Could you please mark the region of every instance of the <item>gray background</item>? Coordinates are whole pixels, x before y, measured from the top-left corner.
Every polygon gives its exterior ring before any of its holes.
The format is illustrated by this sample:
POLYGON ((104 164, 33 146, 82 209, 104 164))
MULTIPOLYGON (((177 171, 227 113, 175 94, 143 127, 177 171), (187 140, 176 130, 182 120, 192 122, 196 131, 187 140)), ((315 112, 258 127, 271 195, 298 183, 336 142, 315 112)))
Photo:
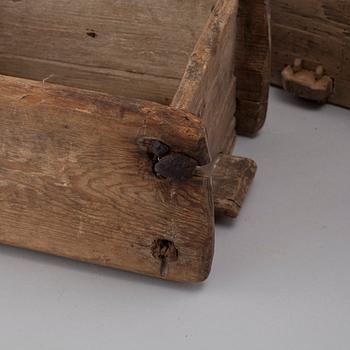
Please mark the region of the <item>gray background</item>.
POLYGON ((259 166, 257 177, 239 219, 234 222, 223 220, 217 223, 216 253, 211 276, 207 282, 198 286, 170 283, 7 247, 0 247, 0 349, 50 349, 139 349, 171 349, 326 350, 349 350, 350 344, 350 111, 331 106, 319 107, 297 100, 273 88, 267 125, 256 139, 240 138, 235 153, 254 158, 259 166))

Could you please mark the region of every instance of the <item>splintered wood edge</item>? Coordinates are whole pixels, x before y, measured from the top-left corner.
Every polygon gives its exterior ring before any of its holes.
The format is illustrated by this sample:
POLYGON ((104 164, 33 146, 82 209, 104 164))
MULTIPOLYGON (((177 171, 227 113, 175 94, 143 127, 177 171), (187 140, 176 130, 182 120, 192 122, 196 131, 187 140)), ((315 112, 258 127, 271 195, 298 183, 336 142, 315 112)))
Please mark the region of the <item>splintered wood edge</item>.
POLYGON ((234 59, 236 23, 238 4, 238 0, 219 0, 214 7, 190 58, 181 83, 171 105, 177 108, 191 112, 200 117, 207 129, 209 146, 212 158, 216 158, 218 154, 226 152, 233 145, 236 135, 235 129, 236 123, 235 115, 236 105, 236 79, 234 75, 234 59))
POLYGON ((124 99, 99 93, 10 77, 0 76, 0 137, 3 151, 0 158, 0 182, 2 190, 0 194, 0 243, 28 249, 171 280, 187 282, 199 282, 206 279, 210 271, 214 249, 214 207, 210 177, 197 175, 180 183, 157 177, 154 173, 148 147, 150 140, 159 140, 169 147, 170 152, 191 158, 204 165, 210 161, 204 128, 200 120, 189 113, 153 103, 124 99))
POLYGON ((238 30, 235 73, 237 77, 237 110, 236 114, 237 122, 237 133, 246 136, 255 136, 265 123, 268 105, 269 89, 271 74, 271 39, 270 16, 270 0, 246 0, 240 2, 238 14, 238 30))
POLYGON ((216 214, 236 218, 241 210, 243 203, 257 171, 257 165, 253 160, 241 157, 226 155, 221 155, 215 163, 212 169, 214 200, 216 214))

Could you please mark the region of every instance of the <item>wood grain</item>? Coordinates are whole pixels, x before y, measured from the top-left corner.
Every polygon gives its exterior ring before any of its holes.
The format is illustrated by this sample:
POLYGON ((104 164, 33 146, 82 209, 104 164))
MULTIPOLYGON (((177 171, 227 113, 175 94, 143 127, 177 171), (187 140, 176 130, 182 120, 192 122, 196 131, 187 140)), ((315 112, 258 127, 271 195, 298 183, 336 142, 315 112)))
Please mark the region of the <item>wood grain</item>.
POLYGON ((241 157, 225 155, 221 155, 217 160, 213 166, 212 172, 214 196, 215 210, 218 215, 223 215, 235 218, 238 216, 243 204, 245 198, 254 179, 257 169, 257 165, 253 160, 241 157))
POLYGON ((238 5, 238 0, 231 1, 219 0, 213 10, 206 26, 194 50, 179 88, 171 105, 176 108, 189 111, 202 119, 208 133, 208 139, 211 155, 214 160, 221 152, 230 153, 235 142, 235 129, 236 121, 234 116, 236 108, 235 92, 236 86, 236 79, 234 75, 234 60, 236 29, 236 20, 238 5))
POLYGON ((271 72, 271 50, 270 27, 270 5, 269 0, 244 0, 239 2, 236 60, 236 64, 235 73, 237 77, 237 110, 236 114, 237 122, 237 132, 242 135, 255 136, 265 123, 268 104, 268 97, 271 72))
POLYGON ((314 71, 319 64, 325 68, 325 72, 334 82, 334 91, 330 97, 329 102, 350 108, 350 3, 346 0, 271 0, 272 8, 272 40, 273 48, 272 67, 272 82, 277 85, 282 85, 281 73, 286 65, 291 65, 296 58, 304 60, 305 68, 314 71))
POLYGON ((106 266, 123 269, 172 280, 197 282, 206 278, 210 269, 213 252, 213 208, 210 179, 204 176, 196 175, 186 182, 176 183, 154 175, 151 156, 144 146, 145 140, 161 138, 172 152, 181 152, 197 160, 199 164, 205 164, 209 160, 205 137, 205 131, 200 120, 191 114, 156 104, 132 100, 128 101, 103 94, 8 77, 0 76, 0 243, 7 244, 106 266))
POLYGON ((201 0, 197 1, 167 0, 89 0, 72 2, 68 0, 0 0, 0 72, 8 76, 0 76, 0 236, 2 243, 177 281, 202 281, 208 276, 213 255, 214 197, 217 210, 231 216, 236 216, 255 172, 254 162, 222 155, 231 153, 236 135, 236 74, 240 74, 238 116, 248 115, 244 123, 256 131, 261 127, 265 116, 267 91, 265 81, 268 53, 266 18, 266 2, 243 4, 237 0, 201 0), (30 78, 40 82, 15 78, 10 76, 30 78), (71 87, 50 85, 55 82, 71 87))
POLYGON ((64 0, 24 0, 14 1, 0 0, 0 73, 8 75, 40 80, 49 78, 50 82, 105 92, 115 95, 146 99, 166 104, 170 103, 177 89, 192 51, 206 23, 215 0, 184 1, 180 0, 78 0, 74 1, 64 0))

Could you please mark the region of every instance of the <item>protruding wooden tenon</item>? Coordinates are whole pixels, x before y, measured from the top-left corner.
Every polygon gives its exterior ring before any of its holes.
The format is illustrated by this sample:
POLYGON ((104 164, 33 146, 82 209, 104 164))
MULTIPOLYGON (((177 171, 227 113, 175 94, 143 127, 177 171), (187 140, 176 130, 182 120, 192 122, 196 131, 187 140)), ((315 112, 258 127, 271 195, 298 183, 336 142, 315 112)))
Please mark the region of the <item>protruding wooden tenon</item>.
POLYGON ((234 218, 238 216, 244 200, 255 176, 257 169, 256 163, 250 159, 236 156, 222 155, 218 159, 214 165, 212 171, 215 209, 216 214, 228 216, 234 218))

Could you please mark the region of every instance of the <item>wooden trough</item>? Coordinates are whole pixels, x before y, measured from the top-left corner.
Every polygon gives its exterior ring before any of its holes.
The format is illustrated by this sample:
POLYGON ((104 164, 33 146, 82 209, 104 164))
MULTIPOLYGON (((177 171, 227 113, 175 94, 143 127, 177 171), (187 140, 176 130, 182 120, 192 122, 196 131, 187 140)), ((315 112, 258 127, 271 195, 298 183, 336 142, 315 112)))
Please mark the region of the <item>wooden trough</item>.
POLYGON ((236 217, 256 171, 256 164, 249 159, 231 156, 237 129, 240 134, 255 135, 264 124, 267 104, 270 62, 268 7, 265 1, 215 0, 123 0, 119 1, 103 0, 24 0, 14 1, 0 0, 0 218, 0 243, 6 244, 171 280, 198 282, 207 278, 212 262, 214 242, 214 212, 236 217))
POLYGON ((282 86, 288 91, 297 96, 323 103, 328 102, 350 108, 350 2, 346 0, 271 0, 272 22, 272 80, 274 84, 282 86))

